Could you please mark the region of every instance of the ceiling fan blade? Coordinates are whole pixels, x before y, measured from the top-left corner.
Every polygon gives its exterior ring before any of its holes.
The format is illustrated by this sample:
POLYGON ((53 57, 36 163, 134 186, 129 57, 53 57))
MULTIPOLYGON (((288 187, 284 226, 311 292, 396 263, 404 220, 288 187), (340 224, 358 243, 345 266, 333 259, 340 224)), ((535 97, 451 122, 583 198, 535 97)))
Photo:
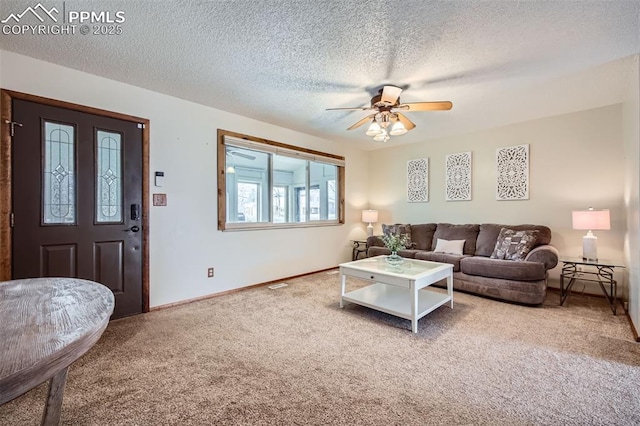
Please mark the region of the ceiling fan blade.
POLYGON ((348 128, 347 130, 352 130, 362 125, 367 122, 375 116, 375 114, 372 114, 366 117, 365 117, 359 121, 348 128))
POLYGON ((452 102, 448 101, 441 101, 437 102, 423 102, 407 103, 399 105, 395 109, 401 109, 405 111, 424 111, 445 110, 449 110, 453 107, 452 102))
POLYGON ((369 110, 373 109, 369 106, 365 107, 354 107, 336 108, 328 108, 325 110, 369 110))
POLYGON ((241 157, 250 160, 255 160, 256 158, 256 157, 252 155, 246 154, 236 151, 229 151, 229 154, 233 156, 241 157))
POLYGON ((400 113, 396 113, 398 120, 403 124, 406 129, 407 130, 411 130, 417 126, 410 120, 407 117, 400 113))
POLYGON ((384 86, 381 96, 381 101, 390 105, 395 105, 403 89, 395 86, 384 86))

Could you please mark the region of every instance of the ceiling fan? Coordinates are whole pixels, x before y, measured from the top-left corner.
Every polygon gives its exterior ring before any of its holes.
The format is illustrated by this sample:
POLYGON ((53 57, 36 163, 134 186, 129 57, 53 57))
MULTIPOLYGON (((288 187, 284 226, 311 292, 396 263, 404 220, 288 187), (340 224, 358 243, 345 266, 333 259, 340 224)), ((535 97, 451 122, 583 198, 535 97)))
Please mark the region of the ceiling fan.
POLYGON ((234 150, 227 149, 226 154, 231 157, 231 161, 230 165, 226 168, 226 173, 228 174, 232 174, 236 173, 235 167, 234 164, 234 158, 237 157, 244 158, 251 161, 255 160, 257 158, 254 156, 249 154, 245 154, 241 152, 234 150))
POLYGON ((228 150, 227 153, 228 155, 235 156, 247 159, 248 160, 254 160, 257 158, 254 156, 249 154, 245 154, 241 152, 233 150, 228 150))
POLYGON ((386 85, 378 91, 378 95, 372 96, 370 106, 364 107, 330 108, 326 110, 372 110, 376 112, 365 117, 348 128, 347 130, 352 130, 370 121, 372 121, 366 133, 369 136, 373 136, 373 140, 386 142, 390 136, 397 136, 402 135, 417 126, 400 111, 406 111, 410 112, 421 111, 450 110, 453 106, 451 101, 400 103, 400 94, 403 90, 402 88, 390 85, 386 85), (390 132, 386 130, 392 124, 390 132))

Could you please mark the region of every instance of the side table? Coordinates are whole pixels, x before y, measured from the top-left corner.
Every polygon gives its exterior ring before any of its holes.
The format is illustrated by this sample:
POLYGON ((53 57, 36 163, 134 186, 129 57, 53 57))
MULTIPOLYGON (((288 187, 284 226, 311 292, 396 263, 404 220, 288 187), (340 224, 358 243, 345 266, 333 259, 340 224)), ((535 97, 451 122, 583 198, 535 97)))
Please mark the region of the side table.
POLYGON ((352 256, 352 261, 358 260, 360 254, 364 253, 366 258, 367 247, 366 249, 366 240, 352 240, 353 245, 352 256))
POLYGON ((69 366, 91 348, 100 338, 107 325, 114 308, 114 295, 110 289, 100 283, 74 278, 34 278, 0 282, 0 405, 12 400, 49 379, 49 390, 42 421, 44 426, 57 425, 60 421, 64 390, 69 366))
POLYGON ((569 295, 574 284, 578 280, 593 282, 597 282, 601 289, 614 315, 617 315, 617 304, 618 300, 617 293, 617 282, 614 278, 614 268, 624 268, 624 266, 605 260, 587 260, 579 257, 577 258, 565 258, 560 260, 563 264, 562 271, 560 277, 560 290, 561 294, 560 305, 562 306, 569 295), (592 270, 583 270, 578 266, 584 266, 592 268, 592 270), (565 280, 569 281, 565 288, 565 280), (608 286, 609 290, 605 287, 608 286))

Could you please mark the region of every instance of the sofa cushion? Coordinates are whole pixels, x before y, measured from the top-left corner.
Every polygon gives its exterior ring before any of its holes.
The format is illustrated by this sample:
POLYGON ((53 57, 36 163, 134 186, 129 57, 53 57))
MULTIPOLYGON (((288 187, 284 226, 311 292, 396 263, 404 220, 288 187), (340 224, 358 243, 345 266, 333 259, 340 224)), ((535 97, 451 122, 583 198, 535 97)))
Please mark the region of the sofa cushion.
POLYGON ((493 259, 499 259, 520 261, 524 260, 529 251, 536 245, 538 230, 525 230, 517 231, 510 229, 502 228, 499 235, 493 252, 490 257, 493 259))
POLYGON ((427 224, 418 224, 416 225, 412 224, 411 229, 411 239, 414 244, 413 248, 415 249, 428 251, 432 250, 432 245, 433 235, 436 229, 437 225, 433 223, 427 224))
POLYGON ((420 251, 415 254, 415 259, 431 261, 435 262, 453 264, 453 272, 460 272, 460 260, 469 256, 463 255, 456 255, 443 253, 429 252, 420 251))
POLYGON ((383 246, 370 246, 367 251, 367 257, 372 257, 382 255, 387 255, 391 254, 391 251, 387 248, 383 246))
POLYGON ((396 236, 407 235, 407 243, 406 247, 411 249, 413 245, 412 238, 412 230, 410 224, 398 224, 390 225, 382 224, 382 230, 384 235, 398 235, 396 236))
POLYGON ((445 223, 439 223, 433 236, 432 247, 436 246, 438 238, 446 240, 465 240, 463 251, 464 254, 469 255, 473 255, 476 250, 476 241, 479 231, 479 225, 473 224, 456 225, 445 223))
POLYGON ((491 278, 524 281, 533 281, 544 280, 546 277, 546 270, 543 263, 526 261, 518 262, 507 260, 494 259, 478 256, 466 257, 460 260, 460 271, 468 275, 481 276, 491 278))
POLYGON ((420 252, 419 250, 411 249, 403 249, 397 251, 397 254, 405 258, 414 258, 416 254, 416 253, 420 252))
POLYGON ((480 224, 476 247, 475 255, 483 256, 487 257, 491 255, 495 247, 498 236, 502 228, 512 229, 517 231, 522 230, 535 230, 539 231, 536 245, 545 245, 550 244, 551 238, 551 230, 545 226, 525 224, 521 225, 510 225, 490 224, 480 224))
POLYGON ((453 240, 449 241, 449 240, 438 239, 435 249, 433 251, 437 253, 444 253, 462 255, 464 246, 465 240, 453 240))

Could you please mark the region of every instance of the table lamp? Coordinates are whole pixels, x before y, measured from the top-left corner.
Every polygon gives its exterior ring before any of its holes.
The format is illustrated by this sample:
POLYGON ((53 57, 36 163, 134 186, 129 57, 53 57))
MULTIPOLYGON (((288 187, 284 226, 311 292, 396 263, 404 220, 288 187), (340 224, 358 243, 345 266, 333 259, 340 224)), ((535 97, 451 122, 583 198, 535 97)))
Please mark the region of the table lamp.
POLYGON ((590 208, 587 210, 572 211, 572 228, 578 230, 588 230, 587 234, 583 237, 583 259, 597 261, 597 237, 593 235, 592 230, 610 230, 610 213, 608 209, 597 210, 597 209, 590 208))
POLYGON ((362 213, 362 221, 364 222, 368 222, 367 231, 367 236, 372 236, 373 234, 373 227, 372 223, 376 223, 378 220, 378 211, 369 209, 370 210, 363 210, 362 213))

